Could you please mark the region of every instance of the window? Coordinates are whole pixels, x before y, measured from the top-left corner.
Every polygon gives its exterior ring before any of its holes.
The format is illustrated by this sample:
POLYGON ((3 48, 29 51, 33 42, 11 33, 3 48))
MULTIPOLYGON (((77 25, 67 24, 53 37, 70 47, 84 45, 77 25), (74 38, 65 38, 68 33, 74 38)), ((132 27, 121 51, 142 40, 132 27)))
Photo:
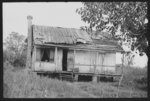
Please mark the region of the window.
POLYGON ((54 55, 55 54, 54 50, 55 52, 54 48, 37 48, 36 55, 36 61, 50 62, 54 62, 54 55))

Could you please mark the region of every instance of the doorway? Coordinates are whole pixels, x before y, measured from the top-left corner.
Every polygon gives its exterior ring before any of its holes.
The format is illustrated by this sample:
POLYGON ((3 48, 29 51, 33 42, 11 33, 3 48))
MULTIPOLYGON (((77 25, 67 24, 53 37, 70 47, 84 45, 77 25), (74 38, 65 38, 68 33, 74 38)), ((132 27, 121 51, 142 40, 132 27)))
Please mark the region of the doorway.
POLYGON ((67 49, 63 49, 63 53, 62 64, 62 69, 63 71, 67 71, 67 60, 68 50, 67 49))

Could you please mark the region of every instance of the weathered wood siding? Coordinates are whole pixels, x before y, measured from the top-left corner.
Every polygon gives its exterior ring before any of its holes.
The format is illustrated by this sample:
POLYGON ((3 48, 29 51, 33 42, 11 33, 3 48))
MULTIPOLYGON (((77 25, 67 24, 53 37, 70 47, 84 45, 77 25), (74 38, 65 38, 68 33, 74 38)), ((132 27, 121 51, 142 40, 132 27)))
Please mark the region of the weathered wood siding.
POLYGON ((72 70, 70 69, 73 68, 74 64, 74 57, 73 53, 74 55, 73 50, 69 50, 68 53, 67 60, 67 64, 68 70, 72 70))
POLYGON ((62 70, 62 58, 63 54, 62 53, 62 49, 58 48, 57 59, 58 63, 57 61, 58 65, 57 69, 58 67, 58 70, 62 70))
POLYGON ((76 51, 75 61, 76 62, 74 63, 78 65, 76 65, 75 68, 79 68, 79 71, 82 72, 86 73, 90 72, 94 72, 95 64, 97 65, 95 71, 97 73, 105 72, 106 71, 115 72, 115 71, 116 56, 115 55, 117 54, 113 53, 108 53, 104 55, 104 60, 102 65, 102 55, 101 53, 97 53, 97 54, 94 52, 78 51, 76 51), (77 64, 81 64, 82 65, 79 65, 77 64), (108 66, 105 66, 106 64, 108 66), (104 66, 102 66, 103 64, 104 66), (112 67, 113 66, 115 67, 112 67))
POLYGON ((104 66, 104 70, 107 71, 115 72, 116 58, 116 53, 108 53, 110 54, 105 54, 104 57, 104 65, 108 65, 106 66, 104 66), (115 67, 112 67, 113 66, 115 67))
POLYGON ((39 48, 36 48, 36 53, 34 65, 34 70, 37 71, 55 71, 56 70, 55 66, 55 62, 45 62, 39 60, 41 59, 36 58, 38 57, 36 56, 40 57, 40 50, 39 48), (38 55, 39 55, 39 56, 38 56, 38 55))
POLYGON ((54 63, 44 62, 35 62, 35 70, 38 71, 38 70, 41 71, 55 71, 56 67, 55 69, 55 64, 54 63))
MULTIPOLYGON (((38 71, 42 70, 43 71, 49 71, 62 70, 62 49, 59 49, 58 47, 57 58, 57 65, 58 65, 56 69, 55 64, 55 62, 41 62, 36 60, 36 56, 34 57, 34 61, 35 61, 33 65, 35 70, 38 71)), ((40 53, 40 52, 39 48, 36 48, 36 55, 39 55, 40 53)))
MULTIPOLYGON (((86 73, 93 73, 94 71, 95 66, 93 65, 96 64, 100 66, 96 66, 96 70, 95 71, 96 73, 100 73, 106 71, 116 72, 115 71, 115 67, 111 67, 116 65, 116 54, 114 53, 109 53, 105 54, 105 55, 101 53, 98 53, 86 51, 76 50, 75 59, 75 68, 79 68, 79 72, 86 73), (102 55, 104 55, 104 59, 104 61, 102 62, 102 55), (102 66, 102 64, 103 62, 103 64, 104 66, 102 66), (108 66, 105 66, 106 64, 108 66)), ((51 71, 60 70, 61 72, 62 68, 63 51, 61 48, 58 48, 57 57, 57 69, 55 66, 55 62, 44 62, 36 61, 36 56, 34 56, 35 60, 33 60, 34 62, 33 66, 34 66, 36 71, 40 70, 51 71)), ((67 69, 68 71, 72 69, 70 68, 73 68, 74 64, 74 57, 73 52, 74 52, 73 50, 69 50, 68 52, 67 61, 67 66, 68 64, 67 69)), ((34 52, 34 55, 36 55, 40 54, 39 48, 38 50, 36 47, 36 52, 34 52)))
POLYGON ((100 53, 98 53, 97 60, 97 64, 98 66, 96 68, 96 73, 101 73, 103 71, 102 64, 102 54, 100 53))
POLYGON ((75 64, 78 64, 74 67, 77 68, 79 68, 79 72, 88 73, 89 72, 93 72, 94 66, 93 66, 89 64, 94 64, 95 60, 95 57, 93 52, 89 53, 91 52, 85 51, 76 51, 75 60, 75 64))

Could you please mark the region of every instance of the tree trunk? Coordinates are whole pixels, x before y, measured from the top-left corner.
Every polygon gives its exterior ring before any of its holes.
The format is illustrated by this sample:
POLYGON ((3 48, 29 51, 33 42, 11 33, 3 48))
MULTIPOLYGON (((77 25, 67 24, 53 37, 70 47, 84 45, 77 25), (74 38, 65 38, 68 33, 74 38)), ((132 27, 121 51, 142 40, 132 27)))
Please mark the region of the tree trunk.
MULTIPOLYGON (((150 50, 149 48, 150 40, 149 42, 150 38, 148 33, 148 31, 145 35, 148 41, 148 46, 145 51, 146 56, 147 54, 148 61, 150 61, 149 60, 150 52, 149 54, 150 50)), ((147 66, 148 67, 149 66, 149 62, 148 62, 146 63, 148 63, 147 66)))

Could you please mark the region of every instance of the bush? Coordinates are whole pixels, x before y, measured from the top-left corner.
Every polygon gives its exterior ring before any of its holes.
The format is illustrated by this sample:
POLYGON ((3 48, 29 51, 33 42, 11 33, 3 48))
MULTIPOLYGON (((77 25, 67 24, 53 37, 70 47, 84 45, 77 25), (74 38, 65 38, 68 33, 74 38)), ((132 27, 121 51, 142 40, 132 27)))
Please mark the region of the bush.
POLYGON ((11 63, 13 63, 14 59, 14 55, 10 52, 9 52, 6 50, 4 50, 3 53, 3 62, 8 61, 11 63))
POLYGON ((142 76, 144 77, 136 78, 134 81, 136 85, 134 85, 138 88, 146 91, 147 89, 147 76, 142 76))
POLYGON ((12 53, 7 51, 6 49, 4 52, 3 50, 3 62, 8 61, 10 63, 12 63, 10 64, 16 67, 25 67, 26 63, 26 52, 24 52, 21 54, 17 55, 17 56, 12 53))
POLYGON ((141 89, 148 87, 147 86, 147 69, 143 68, 143 69, 140 68, 126 67, 124 69, 124 75, 122 83, 122 86, 127 86, 136 88, 141 89))
POLYGON ((26 64, 26 55, 23 55, 19 56, 14 60, 13 65, 14 66, 18 67, 19 66, 24 67, 26 64))

